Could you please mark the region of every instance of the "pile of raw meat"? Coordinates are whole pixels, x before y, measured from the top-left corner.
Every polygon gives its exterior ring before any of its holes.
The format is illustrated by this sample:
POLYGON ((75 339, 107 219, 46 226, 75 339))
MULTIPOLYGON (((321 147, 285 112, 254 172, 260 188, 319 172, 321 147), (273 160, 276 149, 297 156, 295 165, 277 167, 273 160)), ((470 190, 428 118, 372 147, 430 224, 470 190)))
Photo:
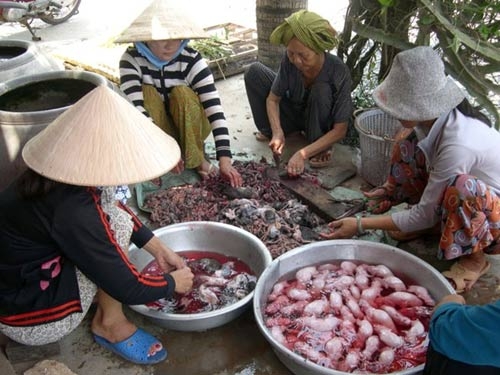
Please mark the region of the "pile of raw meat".
MULTIPOLYGON (((150 309, 167 313, 184 314, 192 314, 217 310, 235 303, 244 298, 254 290, 257 278, 246 264, 235 258, 212 252, 188 251, 177 252, 185 259, 186 263, 191 269, 194 275, 193 286, 192 290, 184 294, 175 293, 173 297, 168 299, 162 299, 146 304, 150 309)), ((160 275, 164 273, 155 259, 143 269, 142 274, 160 275)))
MULTIPOLYGON (((244 179, 244 187, 237 189, 233 188, 219 178, 214 178, 191 185, 186 185, 158 191, 147 196, 144 205, 151 210, 151 221, 160 226, 189 221, 213 221, 225 223, 237 226, 257 236, 266 245, 274 259, 289 250, 318 239, 318 233, 325 222, 293 196, 291 192, 282 186, 276 178, 270 178, 265 174, 270 165, 265 162, 245 162, 235 161, 234 164, 244 179)), ((315 179, 312 175, 306 175, 300 178, 306 178, 315 179)))
POLYGON ((389 373, 417 366, 425 362, 428 326, 432 307, 436 304, 425 288, 410 282, 405 282, 384 265, 374 265, 344 261, 339 264, 333 263, 304 267, 297 271, 294 278, 277 282, 268 297, 265 309, 264 321, 274 339, 290 350, 321 366, 345 372, 368 373, 389 373))

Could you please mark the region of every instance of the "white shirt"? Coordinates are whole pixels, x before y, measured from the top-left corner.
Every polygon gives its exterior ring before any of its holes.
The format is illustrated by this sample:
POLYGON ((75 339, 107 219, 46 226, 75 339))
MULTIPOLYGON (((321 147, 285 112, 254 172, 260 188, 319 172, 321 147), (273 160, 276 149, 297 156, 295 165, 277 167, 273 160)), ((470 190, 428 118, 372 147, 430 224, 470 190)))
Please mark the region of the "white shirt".
POLYGON ((409 210, 393 213, 391 217, 400 230, 407 232, 419 230, 431 227, 441 220, 437 213, 442 200, 442 195, 447 185, 449 178, 458 175, 468 174, 476 177, 492 188, 495 193, 500 196, 500 159, 497 155, 500 149, 500 132, 476 119, 464 116, 459 110, 455 109, 449 113, 438 118, 431 128, 427 136, 418 143, 426 158, 429 179, 420 201, 409 210))

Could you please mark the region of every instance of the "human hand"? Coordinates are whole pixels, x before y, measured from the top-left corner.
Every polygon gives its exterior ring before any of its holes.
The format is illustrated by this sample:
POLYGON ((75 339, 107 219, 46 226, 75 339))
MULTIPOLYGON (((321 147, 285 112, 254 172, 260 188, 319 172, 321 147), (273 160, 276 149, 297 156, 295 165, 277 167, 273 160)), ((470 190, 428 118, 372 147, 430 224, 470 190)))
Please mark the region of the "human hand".
POLYGON ((173 269, 177 269, 184 268, 186 265, 184 259, 171 249, 164 243, 160 240, 158 236, 155 235, 142 247, 147 251, 154 257, 160 267, 164 272, 168 272, 173 269))
POLYGON ((283 132, 273 132, 273 135, 268 145, 272 152, 281 156, 283 152, 285 145, 285 137, 283 132))
POLYGON ((230 157, 221 157, 219 160, 219 166, 220 172, 223 178, 229 181, 232 187, 237 188, 243 186, 243 179, 238 171, 232 166, 230 157))
POLYGON ((320 237, 327 239, 332 239, 351 238, 357 234, 357 223, 356 218, 352 217, 348 217, 340 220, 330 222, 328 225, 330 232, 324 233, 320 233, 320 237))
POLYGON ((287 164, 287 171, 290 176, 297 176, 301 175, 304 171, 305 167, 305 162, 299 150, 290 158, 287 164))
POLYGON ((171 272, 170 274, 173 278, 175 282, 175 292, 183 294, 188 292, 192 289, 193 283, 194 275, 189 267, 185 267, 171 272))
POLYGON ((157 262, 161 269, 165 272, 169 272, 176 269, 181 269, 186 267, 185 260, 175 252, 167 247, 165 245, 163 251, 159 251, 155 254, 155 258, 157 262))

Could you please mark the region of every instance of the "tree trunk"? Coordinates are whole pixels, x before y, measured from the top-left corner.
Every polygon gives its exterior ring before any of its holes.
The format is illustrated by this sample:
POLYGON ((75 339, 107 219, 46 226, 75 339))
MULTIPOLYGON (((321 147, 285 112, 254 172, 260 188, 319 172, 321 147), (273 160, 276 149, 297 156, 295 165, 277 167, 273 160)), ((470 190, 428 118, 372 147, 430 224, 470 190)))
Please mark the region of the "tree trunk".
POLYGON ((308 0, 256 0, 256 20, 258 39, 258 60, 269 67, 276 71, 278 69, 281 58, 285 48, 281 45, 277 46, 270 43, 269 38, 273 30, 289 16, 293 13, 301 9, 307 9, 308 4, 308 0))
MULTIPOLYGON (((418 6, 416 0, 408 0, 403 2, 396 7, 388 7, 382 19, 382 25, 386 33, 392 34, 399 33, 402 35, 406 35, 407 40, 409 37, 409 32, 411 25, 411 18, 406 16, 415 12, 418 6)), ((395 55, 401 51, 401 49, 395 47, 387 44, 383 44, 382 48, 379 77, 379 81, 382 81, 390 70, 395 55)))

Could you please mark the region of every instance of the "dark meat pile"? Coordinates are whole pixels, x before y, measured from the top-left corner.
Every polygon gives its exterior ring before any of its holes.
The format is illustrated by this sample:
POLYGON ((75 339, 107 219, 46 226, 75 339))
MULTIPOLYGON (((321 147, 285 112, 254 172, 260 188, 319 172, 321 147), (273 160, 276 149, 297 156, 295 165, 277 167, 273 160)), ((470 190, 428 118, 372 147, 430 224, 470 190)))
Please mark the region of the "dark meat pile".
MULTIPOLYGON (((271 178, 265 173, 269 166, 264 160, 260 162, 245 162, 235 161, 234 166, 240 173, 244 180, 244 187, 236 189, 229 185, 219 177, 199 182, 193 185, 185 185, 155 192, 148 195, 145 200, 145 206, 151 210, 151 221, 161 226, 190 221, 214 221, 230 224, 245 229, 262 240, 265 244, 274 258, 294 248, 318 239, 318 227, 326 223, 305 205, 298 201, 289 190, 282 186, 276 178, 271 178)), ((314 179, 314 176, 305 174, 302 178, 314 179)))

